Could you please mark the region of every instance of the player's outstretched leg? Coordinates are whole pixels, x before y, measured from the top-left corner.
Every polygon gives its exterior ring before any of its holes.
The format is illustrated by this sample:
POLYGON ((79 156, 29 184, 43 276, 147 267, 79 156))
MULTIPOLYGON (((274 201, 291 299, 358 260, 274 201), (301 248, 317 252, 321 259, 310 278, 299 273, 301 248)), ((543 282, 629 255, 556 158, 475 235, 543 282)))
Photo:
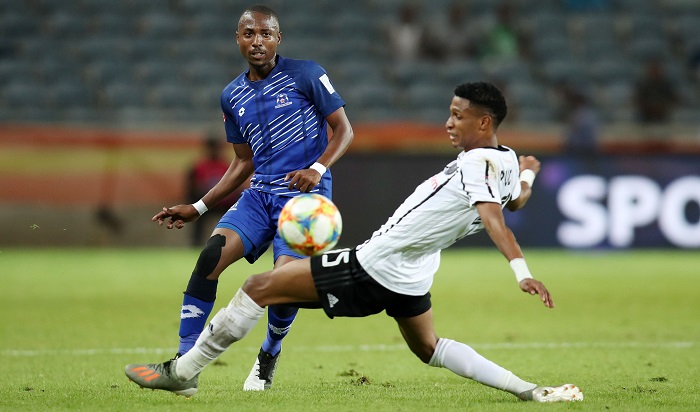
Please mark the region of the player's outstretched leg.
POLYGON ((490 361, 479 354, 467 345, 448 339, 439 339, 429 365, 439 367, 444 367, 461 376, 469 378, 486 385, 512 393, 522 400, 541 402, 558 402, 579 401, 583 399, 583 395, 580 389, 572 384, 568 384, 556 387, 544 387, 522 380, 511 372, 490 361))
POLYGON ((518 395, 519 398, 523 400, 529 400, 539 402, 564 402, 579 401, 583 400, 583 394, 579 387, 572 384, 566 384, 555 387, 537 387, 529 391, 524 392, 518 395))
POLYGON ((268 389, 272 386, 274 377, 281 352, 281 346, 282 340, 288 333, 292 323, 296 316, 298 308, 282 305, 273 305, 268 308, 268 330, 266 339, 263 343, 252 369, 244 383, 244 390, 249 391, 259 391, 268 389))
POLYGON ((157 389, 169 391, 186 397, 190 397, 196 394, 198 383, 198 375, 186 381, 179 379, 175 372, 175 367, 178 359, 173 359, 159 364, 130 364, 125 367, 125 372, 128 378, 143 388, 157 389))

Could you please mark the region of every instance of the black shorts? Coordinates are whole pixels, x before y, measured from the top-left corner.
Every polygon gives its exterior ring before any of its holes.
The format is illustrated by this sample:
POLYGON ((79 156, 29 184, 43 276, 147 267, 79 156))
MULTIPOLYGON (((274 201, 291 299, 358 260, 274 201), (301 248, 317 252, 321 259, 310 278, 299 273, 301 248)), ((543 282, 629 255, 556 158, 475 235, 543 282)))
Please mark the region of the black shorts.
POLYGON ((363 317, 375 314, 385 310, 390 317, 415 317, 431 309, 430 293, 420 296, 403 295, 389 290, 370 277, 357 260, 355 250, 342 249, 328 252, 321 255, 311 257, 311 272, 324 312, 331 318, 336 316, 343 317, 363 317))

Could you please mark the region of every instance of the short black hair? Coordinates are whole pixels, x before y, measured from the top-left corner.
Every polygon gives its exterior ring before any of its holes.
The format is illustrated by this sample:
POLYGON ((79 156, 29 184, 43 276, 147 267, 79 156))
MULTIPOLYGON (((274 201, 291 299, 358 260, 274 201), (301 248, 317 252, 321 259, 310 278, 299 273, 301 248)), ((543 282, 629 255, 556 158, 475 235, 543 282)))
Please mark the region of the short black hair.
POLYGON ((273 18, 277 21, 278 25, 278 32, 279 30, 279 19, 278 15, 275 10, 268 6, 263 4, 255 4, 248 7, 243 11, 242 15, 249 12, 253 13, 253 12, 262 14, 273 18))
POLYGON ((505 118, 507 114, 507 105, 504 97, 500 90, 493 84, 485 82, 462 83, 456 87, 454 92, 455 96, 469 100, 471 104, 487 110, 491 114, 494 119, 494 124, 497 128, 505 118))

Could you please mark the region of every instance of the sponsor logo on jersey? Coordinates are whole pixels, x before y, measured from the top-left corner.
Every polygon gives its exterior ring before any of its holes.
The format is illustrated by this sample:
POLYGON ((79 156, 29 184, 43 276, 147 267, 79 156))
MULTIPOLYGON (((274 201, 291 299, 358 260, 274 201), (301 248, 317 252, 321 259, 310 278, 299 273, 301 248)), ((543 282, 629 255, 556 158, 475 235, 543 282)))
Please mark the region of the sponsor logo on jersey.
POLYGON ((335 91, 327 75, 328 74, 323 74, 319 79, 325 87, 329 93, 330 94, 336 93, 335 92, 335 91))
POLYGON ((281 108, 292 104, 292 101, 287 97, 289 96, 285 93, 281 93, 277 95, 277 99, 275 108, 281 108))
POLYGON ((457 172, 458 167, 455 161, 454 163, 451 163, 445 168, 444 173, 448 175, 451 175, 457 172))
POLYGON ((242 117, 243 116, 245 112, 245 108, 243 107, 241 107, 238 112, 239 117, 242 117))

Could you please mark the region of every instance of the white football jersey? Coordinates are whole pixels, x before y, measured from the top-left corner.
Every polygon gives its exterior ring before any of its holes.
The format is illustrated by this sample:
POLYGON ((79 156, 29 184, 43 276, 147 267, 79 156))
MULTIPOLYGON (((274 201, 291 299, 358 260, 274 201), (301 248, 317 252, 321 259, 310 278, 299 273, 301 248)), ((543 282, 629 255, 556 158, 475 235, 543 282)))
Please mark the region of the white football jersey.
POLYGON ((498 202, 502 208, 512 199, 517 198, 521 192, 518 158, 513 150, 503 145, 498 148, 479 148, 461 152, 456 160, 448 164, 444 170, 419 185, 380 229, 374 232, 371 238, 357 248, 357 257, 362 266, 372 278, 388 289, 401 294, 419 296, 428 292, 440 262, 440 252, 466 236, 479 232, 484 227, 476 207, 477 202, 498 202))

